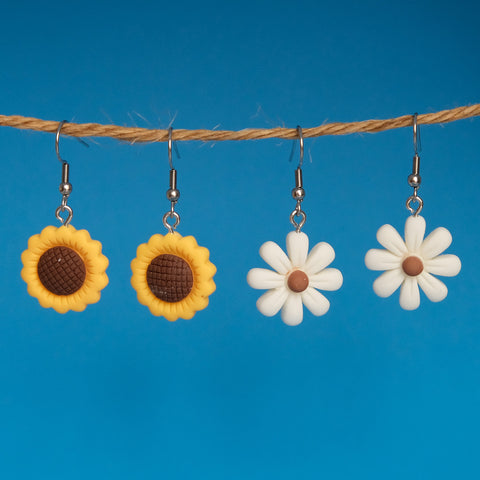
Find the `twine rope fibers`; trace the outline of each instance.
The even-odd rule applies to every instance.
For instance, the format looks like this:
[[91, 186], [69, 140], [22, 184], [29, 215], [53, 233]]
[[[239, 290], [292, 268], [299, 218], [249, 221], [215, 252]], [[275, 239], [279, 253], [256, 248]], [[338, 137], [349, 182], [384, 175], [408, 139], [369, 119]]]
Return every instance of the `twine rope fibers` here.
[[[68, 123], [64, 124], [61, 131], [62, 135], [77, 137], [108, 137], [132, 143], [145, 142], [168, 142], [168, 129], [152, 129], [92, 123]], [[239, 131], [198, 129], [194, 130], [184, 129], [173, 129], [172, 139], [176, 141], [187, 141], [191, 140], [208, 141], [226, 141], [253, 140], [273, 138], [288, 139], [298, 139], [297, 128], [286, 128], [278, 127], [269, 129], [247, 128]], [[413, 125], [413, 115], [404, 115], [399, 117], [381, 120], [371, 120], [343, 123], [339, 122], [329, 123], [320, 126], [308, 128], [302, 128], [304, 138], [309, 138], [330, 135], [345, 135], [355, 133], [374, 133]], [[423, 125], [445, 123], [473, 117], [480, 116], [480, 103], [432, 113], [417, 115], [417, 125]], [[15, 128], [54, 133], [58, 130], [59, 122], [15, 115], [0, 115], [0, 126], [6, 126]]]

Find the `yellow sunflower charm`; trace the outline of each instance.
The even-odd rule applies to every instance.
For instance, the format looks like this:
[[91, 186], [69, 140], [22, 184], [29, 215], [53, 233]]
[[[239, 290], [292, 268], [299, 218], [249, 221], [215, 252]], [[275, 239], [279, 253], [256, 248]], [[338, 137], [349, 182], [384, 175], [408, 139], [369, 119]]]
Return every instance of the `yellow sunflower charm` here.
[[70, 310], [83, 311], [87, 305], [98, 302], [100, 298], [100, 292], [108, 283], [108, 278], [105, 272], [108, 265], [108, 260], [101, 252], [102, 246], [99, 241], [92, 240], [87, 230], [76, 230], [72, 225], [63, 225], [60, 227], [48, 226], [39, 234], [30, 237], [28, 244], [28, 249], [24, 251], [21, 258], [23, 265], [21, 276], [27, 284], [28, 293], [32, 296], [37, 298], [41, 306], [45, 308], [52, 308], [60, 313], [65, 313]]
[[[21, 257], [23, 265], [21, 273], [22, 278], [27, 284], [28, 293], [37, 299], [43, 308], [52, 308], [60, 313], [65, 313], [70, 310], [83, 311], [87, 305], [98, 302], [100, 298], [100, 292], [108, 283], [108, 278], [105, 272], [109, 263], [107, 258], [101, 253], [102, 247], [100, 241], [92, 240], [87, 230], [77, 230], [70, 225], [73, 215], [73, 210], [67, 203], [73, 187], [69, 180], [69, 163], [60, 157], [59, 146], [59, 141], [61, 130], [66, 121], [64, 120], [58, 124], [55, 140], [55, 149], [57, 157], [62, 165], [62, 175], [59, 190], [62, 195], [62, 202], [55, 212], [56, 217], [63, 225], [59, 227], [48, 226], [39, 233], [29, 238], [28, 249], [23, 252]], [[66, 219], [61, 216], [62, 212], [68, 212]]]
[[[156, 316], [163, 316], [169, 321], [175, 321], [179, 318], [191, 319], [197, 311], [205, 309], [209, 302], [209, 296], [215, 291], [216, 287], [213, 278], [216, 272], [216, 266], [209, 261], [209, 250], [198, 245], [196, 239], [192, 236], [183, 237], [175, 231], [180, 221], [180, 215], [174, 210], [181, 193], [177, 188], [177, 171], [173, 168], [172, 157], [173, 136], [171, 126], [168, 131], [168, 154], [170, 166], [170, 187], [166, 193], [167, 198], [171, 204], [170, 210], [163, 215], [163, 224], [168, 231], [166, 235], [156, 234], [152, 236], [148, 242], [138, 246], [136, 258], [132, 260], [131, 265], [132, 272], [131, 283], [137, 294], [138, 301], [149, 308], [151, 313]], [[174, 223], [169, 223], [169, 219]]]
[[199, 246], [193, 236], [183, 237], [174, 231], [165, 235], [156, 234], [151, 237], [148, 243], [140, 245], [137, 250], [137, 256], [131, 263], [132, 273], [131, 283], [137, 294], [138, 301], [149, 308], [153, 315], [165, 317], [168, 321], [174, 321], [179, 318], [188, 319], [192, 318], [196, 312], [207, 307], [210, 295], [215, 291], [216, 287], [213, 278], [216, 272], [216, 268], [209, 260], [209, 252], [207, 248]]

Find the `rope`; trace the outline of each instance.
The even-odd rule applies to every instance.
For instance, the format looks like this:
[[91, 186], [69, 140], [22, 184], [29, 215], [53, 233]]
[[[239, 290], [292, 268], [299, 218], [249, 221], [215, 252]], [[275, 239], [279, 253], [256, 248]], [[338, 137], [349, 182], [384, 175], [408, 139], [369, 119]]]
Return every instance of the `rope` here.
[[[61, 134], [77, 137], [108, 137], [133, 143], [142, 142], [168, 142], [168, 129], [151, 129], [113, 125], [105, 125], [94, 123], [64, 123]], [[238, 131], [197, 129], [199, 130], [176, 129], [172, 132], [174, 141], [198, 140], [202, 141], [253, 140], [272, 138], [291, 139], [298, 139], [297, 128], [278, 128], [260, 129], [249, 128]], [[304, 138], [332, 135], [345, 135], [355, 133], [374, 133], [413, 125], [413, 115], [406, 115], [399, 117], [381, 120], [368, 120], [357, 122], [342, 123], [334, 122], [311, 128], [303, 128], [303, 134]], [[446, 123], [476, 116], [480, 116], [480, 103], [437, 112], [418, 115], [417, 120], [418, 125]], [[14, 115], [10, 116], [0, 115], [0, 126], [8, 126], [14, 128], [56, 133], [60, 122]]]

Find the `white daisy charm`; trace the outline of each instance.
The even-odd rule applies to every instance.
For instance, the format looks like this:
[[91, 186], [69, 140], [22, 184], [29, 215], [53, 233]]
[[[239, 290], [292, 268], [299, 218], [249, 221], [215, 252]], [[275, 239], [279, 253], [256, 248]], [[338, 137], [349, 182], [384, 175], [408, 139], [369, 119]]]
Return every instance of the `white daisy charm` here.
[[247, 275], [247, 282], [254, 289], [269, 289], [256, 301], [257, 308], [264, 316], [274, 316], [281, 310], [281, 317], [284, 323], [291, 326], [299, 325], [303, 319], [303, 303], [313, 315], [320, 316], [326, 313], [330, 306], [329, 302], [317, 289], [332, 291], [338, 290], [342, 286], [343, 280], [341, 272], [334, 268], [326, 268], [335, 258], [335, 251], [328, 243], [319, 242], [308, 255], [309, 241], [308, 236], [301, 232], [292, 231], [287, 235], [286, 242], [288, 257], [276, 243], [269, 241], [262, 245], [259, 251], [261, 258], [276, 271], [260, 268], [252, 268]]
[[461, 268], [460, 259], [455, 255], [449, 254], [439, 255], [449, 247], [452, 241], [452, 236], [446, 228], [440, 227], [434, 230], [428, 237], [424, 239], [426, 226], [424, 218], [420, 216], [410, 216], [407, 220], [405, 226], [405, 242], [394, 228], [388, 224], [382, 226], [377, 233], [377, 241], [388, 250], [370, 249], [365, 256], [365, 265], [372, 270], [387, 270], [374, 281], [373, 288], [376, 294], [381, 297], [387, 297], [391, 295], [401, 286], [399, 302], [402, 308], [406, 310], [414, 310], [420, 306], [420, 295], [418, 286], [420, 286], [427, 297], [434, 302], [442, 301], [447, 295], [448, 291], [445, 284], [432, 275], [451, 276], [456, 276]]

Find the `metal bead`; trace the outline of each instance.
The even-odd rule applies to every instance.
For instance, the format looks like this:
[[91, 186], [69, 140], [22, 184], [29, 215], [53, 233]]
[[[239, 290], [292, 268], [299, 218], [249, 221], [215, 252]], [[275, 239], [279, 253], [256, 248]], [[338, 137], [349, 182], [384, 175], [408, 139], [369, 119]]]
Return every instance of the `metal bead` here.
[[73, 188], [72, 184], [68, 183], [61, 183], [59, 187], [59, 190], [62, 195], [70, 195], [73, 189]]
[[292, 197], [296, 200], [303, 200], [305, 196], [305, 190], [301, 187], [297, 187], [292, 190]]
[[420, 186], [421, 182], [421, 176], [418, 174], [412, 174], [408, 176], [408, 181], [409, 185], [413, 187], [417, 187]]
[[172, 202], [177, 202], [180, 196], [180, 193], [178, 189], [168, 189], [166, 193], [167, 199]]

